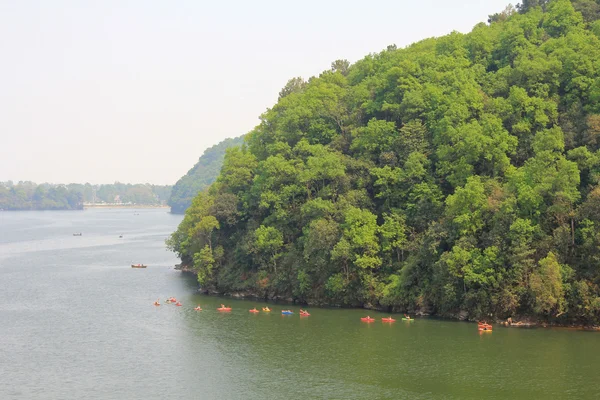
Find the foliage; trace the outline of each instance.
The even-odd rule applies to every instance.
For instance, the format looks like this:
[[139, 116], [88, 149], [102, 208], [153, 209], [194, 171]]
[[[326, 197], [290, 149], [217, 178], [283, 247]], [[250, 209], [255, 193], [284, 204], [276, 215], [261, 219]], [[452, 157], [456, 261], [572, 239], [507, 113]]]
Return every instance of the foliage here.
[[[490, 17], [490, 25], [478, 24], [469, 35], [457, 33], [424, 40], [401, 50], [393, 46], [352, 64], [339, 59], [318, 77], [291, 79], [281, 93], [278, 102], [261, 116], [261, 122], [246, 138], [246, 146], [228, 151], [217, 182], [197, 197], [168, 243], [187, 265], [210, 266], [210, 273], [202, 273], [202, 283], [220, 291], [247, 290], [314, 303], [348, 305], [372, 305], [410, 311], [422, 310], [448, 316], [465, 312], [472, 318], [528, 315], [551, 320], [592, 323], [600, 321], [600, 0], [529, 0]], [[206, 254], [212, 245], [228, 250], [214, 261]], [[199, 227], [211, 222], [210, 241]]]

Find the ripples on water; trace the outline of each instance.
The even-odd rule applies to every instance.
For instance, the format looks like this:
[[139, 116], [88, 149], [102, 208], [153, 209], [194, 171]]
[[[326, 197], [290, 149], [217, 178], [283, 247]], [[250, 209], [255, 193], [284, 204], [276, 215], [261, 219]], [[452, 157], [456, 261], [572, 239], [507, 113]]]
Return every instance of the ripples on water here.
[[[89, 210], [80, 212], [40, 212], [0, 213], [0, 399], [335, 399], [364, 399], [597, 398], [600, 388], [596, 377], [600, 364], [600, 338], [596, 333], [559, 330], [522, 330], [497, 328], [492, 334], [480, 335], [473, 324], [420, 319], [412, 323], [360, 323], [363, 310], [311, 309], [311, 317], [280, 316], [280, 306], [271, 304], [272, 314], [251, 315], [247, 309], [264, 306], [261, 302], [231, 300], [196, 295], [194, 280], [171, 268], [178, 260], [164, 248], [164, 240], [182, 219], [163, 210]], [[176, 296], [185, 306], [152, 306], [153, 300]], [[221, 315], [215, 308], [222, 302], [233, 305], [233, 312]], [[147, 269], [130, 269], [133, 262], [149, 264]], [[205, 311], [192, 310], [200, 302]], [[81, 237], [71, 236], [75, 232], [83, 232]], [[379, 319], [384, 315], [368, 312]]]

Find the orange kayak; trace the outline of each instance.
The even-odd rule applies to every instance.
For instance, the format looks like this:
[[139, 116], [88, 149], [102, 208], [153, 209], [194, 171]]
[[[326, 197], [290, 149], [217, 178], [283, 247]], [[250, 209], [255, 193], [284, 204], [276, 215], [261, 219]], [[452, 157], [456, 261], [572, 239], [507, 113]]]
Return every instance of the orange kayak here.
[[304, 313], [300, 313], [300, 316], [310, 316], [310, 313], [306, 312], [302, 312]]
[[387, 318], [382, 318], [382, 322], [395, 322], [396, 320], [391, 317]]
[[231, 311], [231, 307], [219, 307], [221, 308], [217, 308], [217, 311], [225, 312], [229, 312]]
[[376, 319], [369, 317], [371, 316], [366, 316], [368, 317], [363, 317], [362, 316], [361, 321], [366, 322], [374, 322], [375, 320]]
[[202, 308], [201, 307], [197, 307], [193, 309], [197, 311], [202, 311]]
[[182, 306], [183, 305], [179, 302], [178, 302], [174, 305], [178, 306]]
[[259, 309], [258, 311], [255, 307], [254, 309], [250, 309], [249, 312], [252, 313], [259, 313]]

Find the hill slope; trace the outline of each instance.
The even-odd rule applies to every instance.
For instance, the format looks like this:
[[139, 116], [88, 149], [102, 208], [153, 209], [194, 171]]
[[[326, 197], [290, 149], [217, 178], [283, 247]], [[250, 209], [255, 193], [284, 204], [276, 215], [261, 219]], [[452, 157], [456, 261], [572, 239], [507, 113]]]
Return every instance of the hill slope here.
[[468, 34], [456, 33], [422, 41], [403, 49], [389, 48], [351, 65], [339, 60], [317, 78], [289, 81], [277, 104], [263, 115], [261, 124], [249, 134], [247, 147], [228, 150], [220, 175], [209, 191], [198, 195], [168, 243], [197, 274], [201, 285], [224, 292], [244, 291], [263, 296], [286, 296], [298, 301], [344, 305], [370, 305], [453, 316], [466, 312], [472, 318], [527, 315], [562, 322], [599, 322], [600, 313], [600, 29], [598, 1], [525, 1], [519, 12], [509, 9], [490, 17], [491, 25], [479, 24]]
[[214, 182], [221, 168], [226, 149], [232, 147], [241, 145], [243, 142], [243, 136], [235, 138], [229, 138], [207, 149], [199, 159], [197, 163], [181, 178], [177, 182], [174, 186], [169, 199], [168, 204], [171, 208], [171, 212], [176, 213], [184, 213], [191, 203], [193, 198], [199, 192]]

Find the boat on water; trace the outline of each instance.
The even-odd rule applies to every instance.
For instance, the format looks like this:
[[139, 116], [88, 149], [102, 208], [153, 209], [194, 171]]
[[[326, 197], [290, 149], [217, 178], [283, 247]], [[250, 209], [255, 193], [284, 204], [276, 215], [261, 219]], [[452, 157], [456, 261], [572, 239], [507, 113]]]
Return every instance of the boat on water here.
[[82, 233], [80, 232], [78, 233], [73, 233], [73, 236], [82, 236]]
[[396, 320], [390, 316], [389, 318], [385, 318], [385, 317], [381, 319], [383, 323], [384, 322], [395, 322]]
[[361, 317], [361, 321], [366, 322], [374, 322], [375, 320], [376, 319], [369, 317], [371, 316], [366, 316], [368, 317]]
[[289, 310], [282, 310], [281, 313], [283, 315], [290, 315], [294, 314], [293, 311]]
[[147, 266], [148, 265], [140, 264], [132, 264], [131, 267], [134, 268], [146, 268]]
[[484, 322], [479, 322], [478, 325], [478, 330], [481, 331], [490, 332], [493, 330], [492, 325], [488, 324]]

